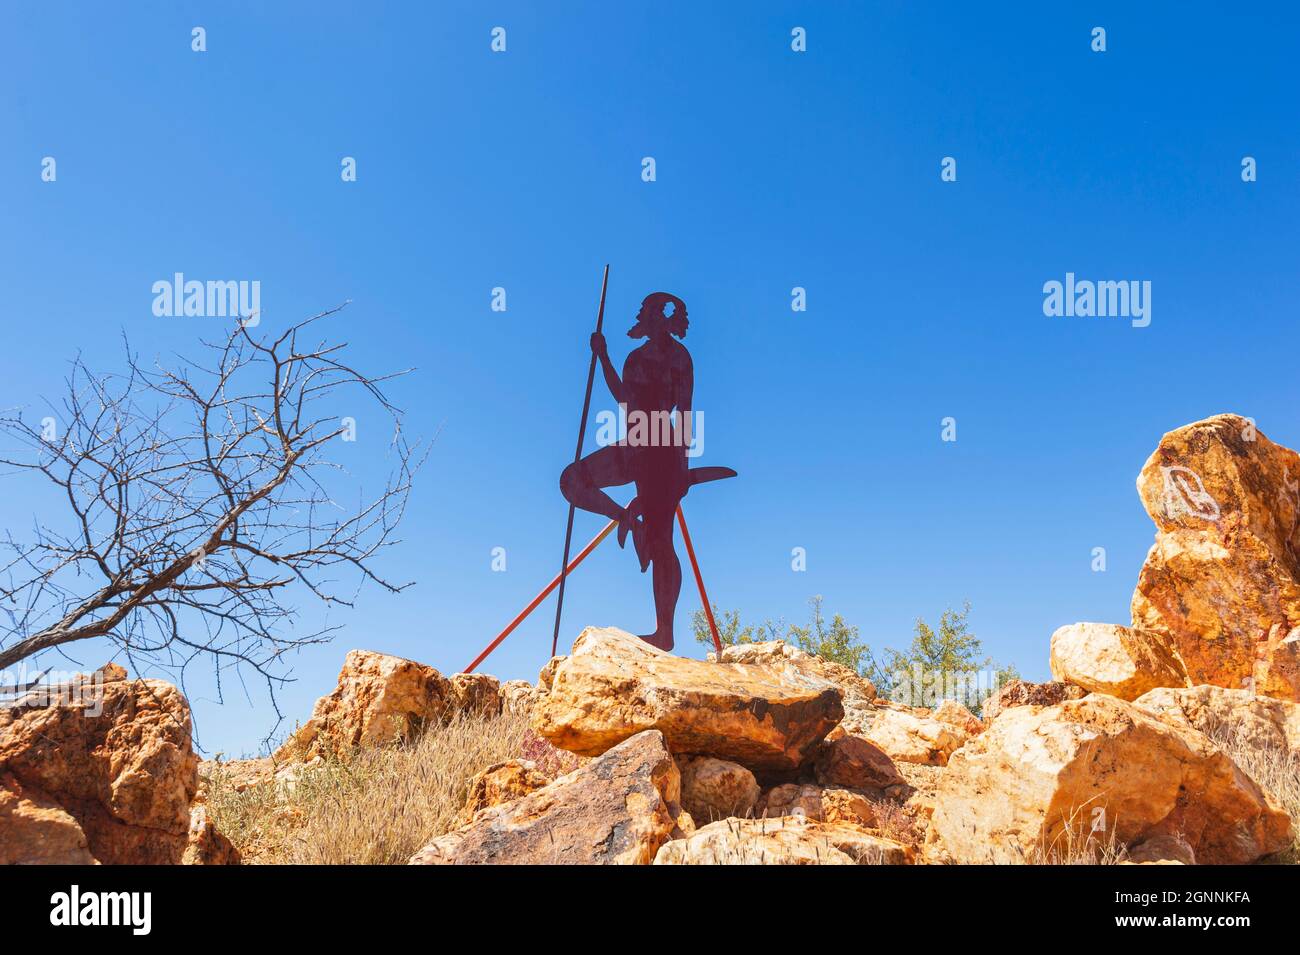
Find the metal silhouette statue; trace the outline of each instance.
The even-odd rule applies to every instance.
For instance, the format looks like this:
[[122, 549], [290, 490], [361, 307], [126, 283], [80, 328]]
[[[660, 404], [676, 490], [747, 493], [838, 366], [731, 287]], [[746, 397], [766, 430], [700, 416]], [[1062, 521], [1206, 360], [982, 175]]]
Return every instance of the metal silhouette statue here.
[[[688, 329], [686, 303], [671, 293], [654, 292], [644, 298], [628, 337], [647, 340], [628, 355], [620, 377], [610, 357], [602, 330], [605, 293], [603, 286], [596, 330], [590, 337], [592, 356], [575, 461], [565, 468], [560, 478], [561, 493], [571, 505], [559, 586], [553, 649], [557, 641], [575, 507], [606, 516], [616, 525], [621, 548], [630, 535], [643, 574], [651, 566], [656, 620], [655, 630], [641, 638], [664, 651], [673, 649], [673, 618], [682, 583], [681, 565], [674, 547], [673, 518], [678, 515], [693, 565], [694, 555], [678, 505], [694, 484], [737, 476], [733, 469], [722, 467], [688, 468], [687, 452], [695, 433], [693, 411], [694, 370], [690, 354], [681, 342]], [[624, 413], [629, 428], [619, 441], [581, 457], [595, 367], [598, 362], [610, 393]], [[604, 489], [634, 483], [635, 495], [627, 506], [620, 506]]]

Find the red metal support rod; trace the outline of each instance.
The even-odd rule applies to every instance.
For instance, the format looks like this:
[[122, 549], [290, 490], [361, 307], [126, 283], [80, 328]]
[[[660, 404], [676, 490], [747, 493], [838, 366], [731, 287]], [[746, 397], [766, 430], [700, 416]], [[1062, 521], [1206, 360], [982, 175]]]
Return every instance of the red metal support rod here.
[[718, 663], [722, 660], [722, 646], [718, 629], [706, 591], [693, 546], [685, 520], [683, 511], [679, 503], [676, 514], [691, 565], [715, 646]]
[[[557, 575], [462, 672], [468, 673], [473, 672], [528, 615], [560, 584], [562, 575]], [[588, 543], [574, 558], [565, 569], [564, 576], [573, 571], [617, 526], [617, 521], [610, 521], [599, 534]]]

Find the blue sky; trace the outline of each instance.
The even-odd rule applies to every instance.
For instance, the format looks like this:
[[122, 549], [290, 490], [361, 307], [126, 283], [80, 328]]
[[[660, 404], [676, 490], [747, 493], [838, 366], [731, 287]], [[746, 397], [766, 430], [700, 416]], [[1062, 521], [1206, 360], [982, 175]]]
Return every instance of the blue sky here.
[[[77, 352], [105, 371], [120, 367], [123, 332], [143, 355], [191, 352], [222, 320], [153, 317], [151, 283], [173, 275], [262, 281], [263, 328], [272, 330], [350, 298], [331, 330], [366, 370], [419, 369], [391, 389], [411, 431], [435, 440], [390, 569], [418, 583], [400, 597], [365, 591], [334, 644], [298, 655], [280, 707], [299, 720], [332, 684], [346, 649], [364, 646], [458, 671], [557, 570], [566, 510], [556, 480], [572, 451], [602, 265], [612, 264], [606, 327], [618, 363], [640, 297], [663, 288], [687, 302], [707, 463], [736, 467], [740, 479], [698, 489], [684, 503], [713, 601], [750, 617], [802, 620], [811, 594], [858, 626], [873, 648], [906, 644], [914, 618], [971, 600], [973, 627], [993, 657], [1045, 678], [1050, 632], [1076, 620], [1128, 621], [1128, 600], [1154, 531], [1135, 494], [1134, 477], [1164, 431], [1223, 410], [1253, 416], [1270, 439], [1300, 446], [1293, 352], [1300, 211], [1299, 16], [1195, 4], [1014, 5], [1008, 10], [957, 4], [532, 4], [140, 3], [117, 5], [8, 2], [0, 14], [0, 269], [7, 334], [0, 406], [40, 406]], [[650, 629], [650, 581], [611, 542], [569, 582], [564, 640], [588, 623]], [[1043, 315], [1043, 284], [1071, 271], [1081, 278], [1151, 281], [1152, 322]], [[251, 752], [275, 719], [260, 689], [218, 705], [197, 671], [188, 685], [205, 749]], [[548, 654], [553, 609], [547, 604], [483, 666], [501, 678], [533, 678]], [[361, 489], [378, 486], [386, 437], [361, 419], [358, 441], [336, 451]], [[1, 476], [0, 517], [18, 535], [50, 506], [23, 477]], [[687, 631], [697, 600], [688, 578], [678, 612], [678, 650], [698, 655]], [[594, 535], [602, 519], [579, 514], [574, 541]], [[74, 659], [97, 666], [106, 648], [70, 647]], [[358, 181], [340, 181], [341, 157], [356, 157]], [[1241, 181], [1242, 156], [1257, 158], [1258, 182]], [[206, 27], [208, 52], [190, 51], [193, 26]], [[1107, 52], [1090, 51], [1092, 27], [1107, 28]], [[490, 51], [492, 27], [506, 27], [507, 52]], [[792, 27], [807, 29], [807, 53], [790, 50]], [[942, 157], [957, 159], [957, 182], [940, 181]], [[807, 288], [807, 312], [790, 310], [792, 287]], [[40, 181], [44, 156], [56, 157], [58, 181]], [[507, 289], [507, 312], [489, 309], [494, 286]], [[957, 419], [957, 442], [939, 440], [944, 417]], [[642, 157], [656, 158], [657, 182], [641, 181]], [[791, 548], [807, 549], [807, 571], [791, 571]], [[507, 548], [507, 572], [490, 570], [496, 546]], [[1106, 573], [1090, 567], [1097, 546], [1108, 553]], [[594, 409], [613, 404], [598, 383]]]

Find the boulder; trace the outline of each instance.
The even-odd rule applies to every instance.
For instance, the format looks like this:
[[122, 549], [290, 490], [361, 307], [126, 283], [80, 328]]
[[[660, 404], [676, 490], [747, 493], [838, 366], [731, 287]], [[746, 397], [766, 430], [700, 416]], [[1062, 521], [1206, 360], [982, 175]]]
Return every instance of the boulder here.
[[649, 864], [660, 847], [673, 836], [680, 807], [680, 775], [661, 733], [652, 729], [630, 737], [577, 770], [528, 795], [478, 812], [471, 823], [434, 840], [410, 860], [413, 864]]
[[224, 835], [220, 833], [208, 817], [205, 806], [197, 805], [191, 808], [191, 823], [186, 845], [182, 859], [182, 864], [191, 865], [237, 865], [241, 863], [240, 853]]
[[1197, 865], [1193, 848], [1177, 833], [1156, 835], [1139, 843], [1128, 850], [1125, 861], [1134, 864], [1170, 864]]
[[[276, 762], [300, 759], [304, 761], [321, 756], [347, 758], [359, 747], [384, 745], [416, 735], [426, 724], [440, 722], [448, 717], [457, 698], [452, 683], [433, 668], [408, 660], [364, 650], [352, 650], [347, 654], [334, 691], [317, 700], [309, 721], [298, 729], [275, 755]], [[462, 686], [460, 699], [464, 699], [469, 690]]]
[[543, 670], [539, 683], [539, 695], [532, 712], [532, 727], [556, 746], [582, 755], [597, 755], [633, 735], [649, 729], [660, 730], [673, 753], [704, 754], [739, 763], [759, 775], [791, 775], [809, 759], [816, 746], [843, 716], [839, 690], [825, 681], [789, 668], [782, 669], [760, 664], [706, 662], [673, 656], [623, 631], [611, 628], [586, 628], [574, 644], [571, 655]]
[[76, 819], [38, 788], [25, 785], [10, 773], [0, 773], [0, 865], [31, 864], [84, 865], [97, 863], [89, 850], [86, 836]]
[[833, 735], [820, 746], [815, 758], [814, 769], [818, 781], [824, 785], [881, 790], [905, 782], [888, 754], [873, 742], [858, 736], [846, 734], [837, 729]]
[[[825, 681], [840, 690], [845, 714], [843, 722], [849, 730], [859, 724], [871, 711], [871, 706], [877, 697], [877, 690], [871, 682], [848, 667], [802, 650], [781, 640], [747, 644], [741, 644], [724, 647], [722, 661], [728, 663], [757, 664], [773, 668], [797, 680], [808, 678]], [[710, 652], [707, 659], [714, 660], [716, 655]]]
[[1104, 623], [1078, 623], [1059, 628], [1051, 637], [1050, 666], [1054, 680], [1077, 685], [1090, 692], [1099, 692], [1131, 701], [1146, 692], [1159, 687], [1181, 687], [1187, 685], [1187, 678], [1177, 660], [1160, 642], [1158, 635], [1152, 632]]
[[1144, 507], [1157, 526], [1156, 540], [1141, 571], [1132, 602], [1132, 626], [1156, 632], [1184, 669], [1190, 685], [1210, 684], [1231, 688], [1253, 688], [1257, 693], [1300, 703], [1300, 454], [1269, 441], [1248, 419], [1224, 414], [1199, 421], [1164, 435], [1136, 480]]
[[984, 730], [985, 724], [965, 706], [956, 700], [948, 698], [941, 701], [936, 705], [931, 714], [935, 719], [959, 728], [969, 736], [978, 734]]
[[1073, 854], [1093, 842], [1125, 847], [1162, 835], [1181, 834], [1202, 864], [1249, 863], [1290, 845], [1290, 819], [1284, 811], [1201, 733], [1167, 723], [1133, 703], [1095, 693], [1085, 698], [1050, 706], [1025, 706], [1003, 711], [991, 726], [955, 753], [939, 783], [929, 836], [945, 857], [961, 863], [1009, 863]]
[[530, 794], [550, 784], [553, 780], [544, 773], [539, 771], [535, 761], [512, 759], [494, 765], [478, 774], [471, 780], [463, 814], [464, 822], [471, 822], [480, 810], [501, 805]]
[[879, 710], [874, 720], [865, 734], [865, 739], [876, 745], [894, 760], [925, 765], [945, 766], [952, 754], [967, 741], [968, 733], [958, 726], [927, 716], [919, 716], [902, 709], [884, 708]]
[[182, 859], [190, 827], [190, 808], [198, 787], [198, 760], [193, 750], [189, 705], [175, 686], [156, 679], [126, 680], [119, 666], [29, 695], [20, 704], [0, 709], [0, 767], [3, 771], [4, 807], [0, 812], [0, 854], [34, 850], [37, 857], [58, 856], [81, 859], [80, 838], [69, 821], [70, 817], [84, 836], [84, 847], [94, 859], [106, 864], [175, 864]]
[[746, 768], [736, 763], [707, 756], [679, 758], [682, 791], [681, 802], [692, 818], [705, 823], [733, 816], [744, 817], [751, 814], [760, 795], [760, 789], [754, 775]]
[[1163, 688], [1153, 690], [1136, 699], [1136, 704], [1168, 721], [1193, 728], [1216, 740], [1226, 737], [1254, 751], [1300, 752], [1300, 704], [1257, 695], [1249, 691], [1203, 685], [1195, 687], [1175, 689]]
[[1035, 683], [1019, 680], [1009, 680], [984, 701], [981, 710], [984, 723], [989, 724], [1001, 713], [1010, 708], [1029, 705], [1044, 706], [1054, 705], [1069, 700], [1079, 699], [1087, 694], [1081, 686], [1059, 682]]
[[449, 678], [451, 692], [449, 714], [463, 714], [476, 717], [493, 717], [501, 714], [502, 708], [502, 701], [499, 681], [490, 675], [477, 673], [457, 673]]
[[760, 818], [774, 818], [782, 816], [801, 815], [808, 819], [821, 822], [844, 823], [872, 829], [877, 823], [877, 816], [871, 803], [864, 794], [847, 788], [826, 787], [810, 784], [789, 783], [772, 788], [761, 799], [756, 815]]
[[895, 842], [863, 831], [856, 826], [820, 823], [794, 816], [775, 819], [728, 819], [715, 822], [701, 828], [688, 838], [669, 842], [660, 849], [654, 861], [655, 865], [710, 865], [717, 864], [784, 865], [904, 864], [910, 859], [906, 848]]
[[507, 713], [526, 716], [531, 712], [535, 691], [534, 685], [524, 680], [513, 680], [501, 683], [499, 692], [502, 711]]

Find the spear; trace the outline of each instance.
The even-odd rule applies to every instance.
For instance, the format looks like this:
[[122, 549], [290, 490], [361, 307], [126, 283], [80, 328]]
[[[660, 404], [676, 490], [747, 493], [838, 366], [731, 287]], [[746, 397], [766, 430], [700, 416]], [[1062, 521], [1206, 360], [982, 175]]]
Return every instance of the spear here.
[[[562, 562], [560, 566], [559, 587], [553, 634], [552, 650], [551, 657], [555, 656], [557, 651], [563, 603], [575, 513], [575, 505], [570, 503], [568, 514]], [[588, 418], [597, 360], [596, 354], [593, 349], [590, 362], [574, 461], [576, 465], [581, 459]], [[602, 333], [609, 268], [607, 263], [604, 270], [596, 327], [596, 334]]]

